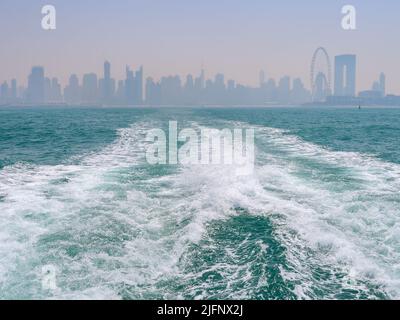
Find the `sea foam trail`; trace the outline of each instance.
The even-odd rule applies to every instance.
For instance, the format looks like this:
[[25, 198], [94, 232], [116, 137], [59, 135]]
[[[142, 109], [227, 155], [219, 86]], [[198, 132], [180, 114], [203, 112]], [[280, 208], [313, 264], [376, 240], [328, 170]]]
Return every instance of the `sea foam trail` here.
[[[400, 245], [398, 241], [400, 174], [400, 165], [384, 162], [369, 156], [348, 152], [335, 152], [304, 141], [282, 130], [270, 128], [258, 128], [257, 165], [253, 174], [245, 177], [235, 175], [234, 168], [227, 166], [189, 166], [183, 168], [177, 178], [183, 190], [192, 190], [203, 206], [198, 212], [210, 212], [207, 216], [199, 213], [198, 217], [224, 219], [235, 214], [234, 208], [243, 208], [251, 214], [269, 217], [276, 225], [276, 233], [286, 248], [286, 257], [290, 266], [280, 269], [283, 277], [295, 285], [294, 292], [298, 298], [322, 298], [316, 292], [324, 292], [324, 298], [337, 298], [346, 297], [345, 292], [352, 292], [352, 297], [373, 298], [388, 296], [394, 298], [399, 297], [399, 263]], [[253, 298], [250, 292], [224, 292], [226, 298]], [[182, 277], [201, 278], [201, 274], [182, 274]], [[322, 279], [317, 270], [324, 270], [326, 279]], [[219, 267], [212, 265], [209, 272]], [[226, 279], [233, 282], [242, 279]]]
[[[230, 202], [216, 201], [210, 187], [218, 182], [211, 180], [203, 181], [203, 188], [198, 183], [205, 178], [194, 175], [189, 182], [182, 180], [187, 175], [178, 167], [152, 167], [144, 163], [145, 132], [154, 127], [154, 123], [146, 123], [119, 130], [119, 137], [116, 142], [97, 153], [72, 159], [71, 164], [51, 166], [39, 166], [19, 164], [3, 168], [0, 180], [0, 191], [5, 197], [0, 203], [1, 221], [0, 235], [2, 239], [1, 262], [2, 298], [147, 298], [168, 297], [168, 293], [157, 291], [156, 285], [161, 279], [178, 273], [178, 262], [189, 244], [200, 240], [205, 230], [205, 224], [229, 213], [231, 206]], [[41, 283], [43, 265], [54, 265], [58, 271], [57, 281], [59, 289], [53, 292], [43, 290]], [[220, 186], [217, 192], [221, 193], [225, 187]]]
[[[78, 164], [49, 166], [35, 166], [18, 164], [4, 168], [0, 177], [0, 192], [4, 197], [0, 205], [1, 225], [0, 229], [1, 247], [0, 270], [1, 294], [5, 298], [16, 298], [47, 297], [51, 293], [43, 291], [41, 287], [41, 267], [47, 264], [55, 265], [60, 272], [59, 279], [61, 289], [54, 295], [69, 296], [81, 292], [80, 298], [88, 289], [93, 295], [93, 288], [99, 287], [96, 297], [119, 297], [112, 290], [112, 295], [95, 264], [96, 255], [101, 256], [103, 251], [110, 250], [111, 255], [119, 255], [112, 250], [118, 251], [118, 244], [123, 245], [123, 237], [131, 238], [136, 231], [128, 226], [136, 223], [129, 213], [129, 199], [136, 190], [129, 190], [112, 178], [116, 170], [124, 171], [140, 162], [143, 135], [148, 127], [137, 125], [131, 128], [119, 130], [119, 137], [116, 142], [97, 154], [90, 154], [80, 159]], [[83, 284], [87, 277], [92, 278], [87, 287]], [[110, 245], [106, 242], [110, 236]], [[74, 290], [70, 288], [76, 286]]]
[[[358, 279], [383, 285], [391, 297], [398, 298], [400, 293], [399, 270], [400, 246], [398, 234], [400, 211], [398, 204], [400, 200], [400, 165], [383, 162], [372, 157], [348, 152], [334, 152], [304, 141], [282, 130], [263, 128], [260, 133], [260, 149], [268, 150], [257, 158], [262, 164], [258, 165], [260, 183], [269, 191], [268, 195], [276, 199], [267, 201], [274, 206], [271, 210], [285, 216], [285, 224], [299, 233], [301, 241], [289, 237], [287, 246], [297, 251], [291, 253], [292, 261], [296, 268], [306, 274], [311, 272], [306, 270], [307, 248], [313, 249], [318, 255], [319, 264], [327, 263], [346, 271], [346, 280], [350, 283]], [[298, 294], [307, 296], [307, 281], [303, 281], [303, 286], [298, 288]], [[279, 228], [283, 239], [288, 236], [283, 233], [285, 228]]]
[[[116, 141], [99, 152], [74, 159], [70, 164], [51, 166], [34, 166], [19, 164], [3, 168], [0, 178], [0, 220], [0, 268], [1, 298], [114, 298], [180, 298], [188, 295], [194, 298], [207, 298], [207, 283], [202, 283], [201, 288], [183, 287], [177, 291], [167, 288], [168, 279], [189, 279], [201, 276], [184, 268], [192, 245], [210, 237], [207, 230], [212, 221], [225, 221], [238, 214], [237, 208], [245, 209], [246, 214], [267, 217], [274, 223], [277, 236], [286, 249], [285, 255], [289, 265], [281, 268], [282, 277], [294, 284], [294, 292], [298, 298], [316, 298], [315, 292], [328, 286], [326, 282], [331, 280], [333, 289], [326, 291], [325, 298], [335, 298], [337, 287], [368, 292], [367, 283], [373, 283], [383, 287], [392, 298], [400, 296], [399, 271], [399, 210], [400, 166], [355, 153], [335, 152], [304, 141], [281, 130], [262, 127], [257, 128], [257, 163], [254, 173], [248, 176], [237, 176], [235, 166], [149, 166], [144, 162], [145, 136], [147, 130], [159, 125], [152, 122], [140, 122], [120, 131]], [[231, 298], [253, 298], [249, 288], [232, 292], [230, 284], [236, 281], [235, 269], [250, 269], [251, 265], [213, 265], [209, 268], [228, 267], [234, 271], [223, 280], [228, 284], [220, 296]], [[41, 269], [43, 265], [54, 265], [58, 271], [58, 290], [50, 293], [41, 287]], [[315, 268], [328, 268], [341, 275], [324, 281], [315, 277]], [[248, 124], [225, 122], [226, 127], [238, 126], [248, 128]], [[241, 255], [239, 250], [231, 254]]]

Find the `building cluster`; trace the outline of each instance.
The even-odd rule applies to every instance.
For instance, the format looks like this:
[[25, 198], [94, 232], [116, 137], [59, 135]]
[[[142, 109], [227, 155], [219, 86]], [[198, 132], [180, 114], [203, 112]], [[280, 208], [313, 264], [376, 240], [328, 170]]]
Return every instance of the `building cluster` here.
[[310, 101], [310, 93], [304, 86], [301, 80], [297, 78], [292, 81], [290, 77], [286, 76], [280, 79], [277, 84], [274, 79], [267, 79], [264, 72], [260, 71], [259, 87], [252, 87], [239, 84], [232, 80], [226, 81], [223, 74], [218, 74], [212, 79], [206, 79], [203, 69], [197, 77], [189, 75], [183, 80], [178, 76], [166, 76], [157, 81], [150, 77], [143, 81], [143, 68], [134, 71], [127, 67], [125, 79], [117, 81], [112, 77], [110, 64], [107, 60], [104, 64], [103, 77], [99, 79], [95, 73], [84, 74], [81, 81], [76, 74], [71, 75], [67, 85], [63, 89], [57, 78], [49, 78], [45, 76], [45, 71], [43, 67], [33, 67], [28, 78], [27, 87], [17, 87], [17, 81], [5, 82], [1, 85], [0, 98], [0, 103], [43, 104], [95, 105], [230, 105], [296, 104], [302, 104]]
[[[81, 81], [76, 74], [71, 75], [67, 84], [63, 89], [57, 78], [46, 78], [44, 68], [39, 66], [33, 67], [27, 81], [27, 87], [19, 87], [15, 78], [9, 82], [5, 81], [0, 87], [0, 104], [26, 104], [33, 105], [56, 104], [81, 105], [126, 105], [130, 106], [149, 105], [232, 105], [305, 104], [309, 103], [335, 105], [400, 105], [400, 96], [386, 95], [386, 77], [382, 72], [378, 80], [374, 82], [370, 90], [362, 91], [356, 94], [356, 55], [337, 55], [334, 60], [334, 85], [331, 89], [331, 72], [330, 61], [327, 51], [320, 46], [313, 55], [311, 92], [306, 89], [299, 77], [292, 81], [290, 77], [284, 76], [277, 83], [273, 78], [268, 79], [262, 70], [259, 75], [259, 85], [254, 87], [242, 85], [233, 80], [226, 81], [224, 75], [220, 73], [215, 75], [214, 79], [206, 79], [204, 69], [195, 77], [189, 74], [182, 80], [180, 76], [165, 76], [158, 80], [149, 77], [144, 81], [143, 67], [133, 70], [126, 66], [125, 79], [117, 81], [112, 77], [111, 65], [107, 60], [104, 64], [103, 77], [99, 78], [95, 73], [84, 74]], [[315, 64], [318, 54], [322, 54], [327, 66], [326, 71], [315, 72]]]
[[334, 84], [333, 95], [328, 85], [327, 76], [323, 73], [318, 73], [314, 81], [314, 89], [313, 99], [314, 103], [324, 102], [330, 105], [400, 105], [400, 96], [390, 95], [386, 95], [386, 77], [384, 73], [381, 73], [378, 80], [374, 81], [370, 90], [361, 91], [356, 94], [356, 55], [339, 55], [335, 57], [334, 64]]

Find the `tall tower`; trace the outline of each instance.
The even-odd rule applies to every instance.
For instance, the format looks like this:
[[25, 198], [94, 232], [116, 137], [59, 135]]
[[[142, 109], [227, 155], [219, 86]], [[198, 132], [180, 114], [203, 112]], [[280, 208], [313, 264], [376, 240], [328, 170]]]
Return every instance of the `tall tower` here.
[[384, 96], [386, 95], [386, 77], [384, 73], [381, 73], [380, 76], [379, 80], [380, 86], [380, 91], [383, 97]]
[[7, 101], [9, 97], [9, 89], [7, 81], [4, 81], [3, 84], [0, 85], [0, 100]]
[[90, 74], [84, 74], [83, 78], [82, 87], [82, 101], [86, 103], [94, 103], [97, 101], [98, 97], [98, 82], [97, 75], [93, 73], [88, 73]]
[[201, 72], [199, 78], [199, 89], [202, 90], [205, 88], [205, 75], [204, 62], [202, 59], [201, 66]]
[[125, 90], [125, 102], [129, 105], [133, 105], [134, 103], [134, 75], [133, 71], [130, 70], [129, 66], [126, 66], [126, 71]]
[[134, 91], [135, 89], [135, 104], [138, 105], [139, 105], [143, 103], [143, 66], [141, 66], [135, 73], [135, 86]]
[[335, 57], [335, 79], [334, 92], [335, 96], [343, 96], [354, 97], [356, 94], [356, 55], [340, 55]]
[[17, 97], [17, 81], [16, 79], [12, 79], [11, 84], [11, 96], [12, 100], [15, 100]]
[[35, 66], [37, 67], [33, 67], [31, 73], [28, 78], [28, 85], [27, 94], [28, 102], [33, 103], [44, 103], [45, 99], [45, 85], [44, 68], [39, 66]]
[[104, 71], [103, 90], [103, 99], [105, 103], [110, 103], [112, 99], [112, 92], [111, 73], [111, 64], [107, 61], [105, 61], [104, 64]]
[[262, 88], [265, 84], [265, 73], [262, 69], [259, 73], [259, 87]]

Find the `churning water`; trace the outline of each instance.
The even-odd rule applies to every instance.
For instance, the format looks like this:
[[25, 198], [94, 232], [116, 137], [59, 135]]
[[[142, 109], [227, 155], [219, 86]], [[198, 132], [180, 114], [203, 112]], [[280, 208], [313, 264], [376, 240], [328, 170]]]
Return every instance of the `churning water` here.
[[[297, 108], [175, 108], [165, 109], [3, 108], [0, 112], [0, 299], [104, 299], [367, 299], [400, 298], [400, 166], [399, 161], [400, 109], [369, 109], [359, 110], [344, 108], [313, 109]], [[250, 176], [237, 175], [234, 166], [214, 165], [148, 165], [144, 157], [146, 131], [155, 128], [167, 128], [169, 120], [177, 120], [180, 127], [239, 128], [254, 128], [256, 139], [256, 166]], [[48, 290], [42, 286], [42, 268], [46, 265], [54, 266], [57, 272], [57, 290]]]

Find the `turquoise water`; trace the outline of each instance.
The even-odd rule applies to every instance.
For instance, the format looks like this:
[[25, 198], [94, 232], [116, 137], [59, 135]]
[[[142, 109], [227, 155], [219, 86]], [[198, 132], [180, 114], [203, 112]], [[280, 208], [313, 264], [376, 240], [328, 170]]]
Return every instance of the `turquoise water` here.
[[[400, 134], [400, 109], [306, 108], [155, 108], [144, 109], [51, 108], [0, 108], [0, 299], [79, 299], [83, 298], [108, 299], [400, 299], [400, 149], [397, 142]], [[236, 176], [234, 166], [148, 165], [144, 157], [146, 132], [154, 128], [167, 128], [169, 120], [177, 120], [179, 128], [254, 128], [256, 133], [256, 165], [251, 176]], [[42, 268], [46, 265], [55, 266], [58, 288], [50, 291], [42, 286]]]

